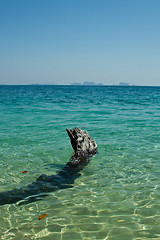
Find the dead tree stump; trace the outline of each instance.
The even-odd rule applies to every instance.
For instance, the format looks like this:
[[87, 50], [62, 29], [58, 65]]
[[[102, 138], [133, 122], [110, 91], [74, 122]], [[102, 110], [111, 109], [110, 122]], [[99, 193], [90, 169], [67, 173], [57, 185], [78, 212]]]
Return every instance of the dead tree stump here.
[[70, 137], [71, 144], [75, 152], [74, 153], [71, 159], [72, 160], [71, 163], [74, 164], [78, 164], [81, 162], [85, 161], [90, 158], [95, 154], [97, 153], [98, 149], [98, 147], [94, 139], [91, 138], [88, 132], [80, 129], [76, 127], [72, 130], [73, 129], [66, 129], [67, 132], [69, 137]]

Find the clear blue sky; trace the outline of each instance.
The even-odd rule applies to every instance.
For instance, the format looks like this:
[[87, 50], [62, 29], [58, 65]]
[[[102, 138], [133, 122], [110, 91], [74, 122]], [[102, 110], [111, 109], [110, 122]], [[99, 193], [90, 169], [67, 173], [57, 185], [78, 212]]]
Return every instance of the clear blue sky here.
[[18, 84], [43, 83], [50, 84], [69, 84], [72, 82], [81, 82], [88, 81], [101, 82], [104, 84], [118, 84], [122, 81], [137, 85], [160, 85], [160, 0], [0, 0], [0, 84]]

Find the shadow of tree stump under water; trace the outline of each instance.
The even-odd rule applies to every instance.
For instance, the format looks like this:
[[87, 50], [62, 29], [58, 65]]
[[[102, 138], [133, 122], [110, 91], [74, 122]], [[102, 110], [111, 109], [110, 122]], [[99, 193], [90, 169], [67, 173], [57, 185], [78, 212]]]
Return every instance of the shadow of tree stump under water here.
[[43, 200], [41, 199], [49, 194], [46, 193], [57, 191], [55, 190], [61, 189], [72, 188], [75, 180], [81, 175], [80, 171], [89, 163], [90, 159], [93, 155], [97, 153], [98, 148], [96, 143], [94, 139], [92, 139], [88, 133], [78, 128], [74, 128], [73, 130], [66, 129], [71, 141], [72, 146], [75, 151], [70, 161], [64, 166], [62, 170], [57, 173], [59, 174], [48, 176], [44, 174], [38, 177], [38, 179], [27, 186], [23, 187], [19, 189], [14, 189], [10, 191], [2, 192], [0, 194], [0, 205], [10, 204], [14, 203], [18, 203], [19, 205], [24, 204], [30, 203], [36, 201]]

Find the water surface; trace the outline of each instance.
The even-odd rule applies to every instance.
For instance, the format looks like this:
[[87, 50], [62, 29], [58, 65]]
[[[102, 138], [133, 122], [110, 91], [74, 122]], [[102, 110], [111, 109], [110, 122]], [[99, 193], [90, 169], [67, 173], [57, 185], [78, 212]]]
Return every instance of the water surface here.
[[[160, 87], [129, 87], [89, 86], [0, 86], [0, 120], [1, 124], [0, 153], [0, 193], [21, 188], [35, 181], [41, 174], [52, 175], [57, 174], [69, 160], [73, 153], [65, 128], [72, 128], [76, 126], [88, 131], [96, 141], [99, 147], [99, 152], [81, 172], [81, 176], [75, 180], [72, 188], [60, 189], [50, 193], [39, 201], [22, 204], [17, 203], [0, 205], [0, 233], [1, 239], [25, 239], [68, 240], [72, 239], [77, 240], [81, 239], [86, 240], [94, 239], [105, 240], [133, 240], [156, 239], [160, 238], [160, 159], [159, 155], [160, 147]], [[39, 222], [38, 217], [44, 213], [49, 215]], [[22, 171], [28, 171], [25, 175]]]

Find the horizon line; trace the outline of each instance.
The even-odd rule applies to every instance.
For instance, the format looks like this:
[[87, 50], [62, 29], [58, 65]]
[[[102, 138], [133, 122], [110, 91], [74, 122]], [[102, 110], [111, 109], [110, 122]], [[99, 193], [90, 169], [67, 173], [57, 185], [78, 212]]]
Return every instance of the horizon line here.
[[85, 84], [87, 85], [83, 84], [75, 84], [75, 85], [71, 83], [72, 84], [46, 84], [34, 83], [36, 84], [32, 83], [34, 84], [0, 84], [0, 86], [64, 86], [79, 87], [87, 87], [85, 86], [94, 87], [111, 87], [109, 86], [116, 87], [160, 87], [160, 85], [133, 85], [135, 84], [131, 85], [127, 85], [111, 84], [101, 84], [103, 85], [95, 84], [92, 85], [88, 84], [89, 85]]

